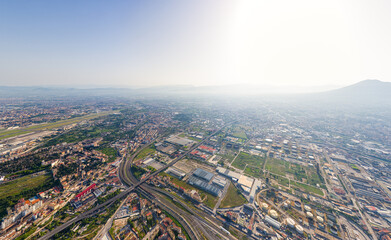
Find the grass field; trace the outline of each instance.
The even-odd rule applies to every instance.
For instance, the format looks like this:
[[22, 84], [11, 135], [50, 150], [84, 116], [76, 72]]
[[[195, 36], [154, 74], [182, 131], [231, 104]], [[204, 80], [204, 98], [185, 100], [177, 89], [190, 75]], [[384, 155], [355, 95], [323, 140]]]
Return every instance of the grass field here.
[[235, 131], [232, 135], [235, 137], [243, 139], [247, 139], [247, 137], [246, 133], [242, 130], [238, 131]]
[[150, 146], [146, 148], [141, 151], [135, 158], [135, 160], [142, 159], [143, 159], [149, 155], [155, 153], [156, 151], [154, 147], [152, 146]]
[[247, 136], [245, 132], [247, 130], [242, 126], [235, 126], [232, 130], [232, 136], [243, 139], [243, 140], [247, 140]]
[[244, 170], [244, 169], [246, 165], [261, 168], [263, 165], [265, 161], [266, 160], [262, 157], [243, 152], [240, 152], [240, 153], [232, 164], [232, 166], [239, 169]]
[[267, 162], [265, 168], [272, 173], [281, 175], [290, 174], [295, 175], [295, 172], [301, 170], [300, 166], [297, 164], [293, 164], [291, 163], [280, 159], [270, 158]]
[[324, 195], [322, 190], [323, 189], [312, 186], [311, 186], [304, 184], [303, 184], [293, 181], [290, 182], [292, 188], [298, 188], [305, 192], [310, 193], [314, 193], [319, 195], [322, 196]]
[[289, 179], [288, 179], [284, 177], [279, 176], [271, 174], [270, 174], [273, 179], [275, 179], [280, 185], [284, 186], [289, 187]]
[[0, 199], [6, 198], [12, 196], [20, 194], [22, 191], [35, 188], [43, 184], [52, 180], [51, 176], [47, 174], [43, 174], [45, 175], [33, 176], [29, 175], [29, 176], [22, 177], [17, 179], [0, 185]]
[[267, 162], [265, 167], [269, 172], [280, 175], [284, 176], [288, 175], [292, 175], [296, 181], [302, 182], [304, 178], [306, 182], [311, 185], [316, 186], [316, 184], [318, 184], [322, 185], [323, 181], [319, 176], [316, 171], [316, 167], [303, 166], [299, 164], [289, 162], [279, 159], [270, 158]]
[[87, 120], [95, 118], [109, 114], [110, 112], [100, 112], [102, 113], [90, 114], [85, 116], [62, 120], [56, 122], [50, 123], [45, 123], [26, 127], [9, 130], [4, 130], [0, 131], [0, 140], [25, 134], [30, 133], [37, 131], [48, 130], [53, 129], [80, 122], [80, 121]]
[[261, 172], [261, 168], [251, 166], [247, 166], [244, 171], [244, 173], [250, 176], [257, 178], [260, 178], [264, 175]]
[[240, 206], [247, 203], [247, 201], [237, 188], [231, 183], [226, 194], [219, 207], [222, 208], [229, 208], [233, 207]]
[[222, 157], [222, 158], [227, 160], [227, 161], [231, 163], [235, 157], [236, 153], [232, 151], [228, 151], [228, 149], [225, 154], [220, 154], [220, 153], [216, 155], [218, 155]]

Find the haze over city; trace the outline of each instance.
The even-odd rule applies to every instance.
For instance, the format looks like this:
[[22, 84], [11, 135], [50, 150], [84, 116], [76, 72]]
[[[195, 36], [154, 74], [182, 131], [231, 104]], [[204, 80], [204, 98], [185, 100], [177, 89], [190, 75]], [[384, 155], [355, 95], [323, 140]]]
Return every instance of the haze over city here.
[[285, 87], [293, 86], [314, 89], [329, 89], [348, 85], [367, 79], [391, 80], [391, 70], [389, 66], [391, 55], [391, 3], [387, 1], [284, 1], [119, 1], [115, 2], [97, 1], [68, 1], [64, 2], [42, 1], [9, 1], [1, 3], [0, 14], [0, 49], [2, 53], [0, 59], [0, 85], [15, 86], [62, 86], [85, 87], [108, 86], [144, 87], [168, 85], [191, 85], [195, 86], [236, 85], [240, 84]]
[[107, 1], [96, 0], [74, 1], [23, 0], [0, 2], [0, 240], [270, 240], [391, 240], [391, 1], [339, 0], [319, 1], [311, 0], [287, 1], [239, 0], [159, 1], [155, 0]]

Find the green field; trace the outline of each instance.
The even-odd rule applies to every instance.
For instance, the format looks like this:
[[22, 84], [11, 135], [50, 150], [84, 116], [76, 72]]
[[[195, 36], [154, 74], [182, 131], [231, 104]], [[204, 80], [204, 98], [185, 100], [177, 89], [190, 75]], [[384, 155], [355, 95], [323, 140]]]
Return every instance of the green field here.
[[46, 182], [50, 182], [51, 180], [51, 176], [47, 174], [43, 175], [37, 176], [36, 177], [32, 177], [31, 175], [19, 178], [10, 182], [5, 183], [0, 185], [0, 199], [9, 197], [14, 195], [18, 195], [20, 193], [25, 190], [34, 188], [39, 186], [45, 183]]
[[240, 153], [232, 164], [232, 166], [239, 169], [244, 170], [244, 169], [246, 165], [260, 168], [263, 166], [265, 159], [262, 157], [243, 152], [240, 152]]
[[279, 183], [277, 184], [283, 185], [281, 186], [289, 187], [289, 179], [288, 179], [285, 177], [278, 176], [276, 175], [271, 174], [269, 175]]
[[7, 214], [7, 208], [12, 207], [16, 204], [19, 199], [23, 198], [27, 199], [35, 195], [39, 192], [44, 191], [54, 186], [55, 182], [50, 174], [43, 174], [45, 175], [34, 176], [30, 175], [22, 177], [6, 183], [0, 185], [0, 219]]
[[240, 131], [235, 131], [232, 135], [235, 137], [243, 139], [247, 139], [247, 137], [246, 133], [242, 130]]
[[229, 208], [233, 207], [240, 206], [247, 203], [247, 201], [237, 188], [231, 183], [226, 194], [219, 207], [222, 208]]
[[247, 136], [245, 132], [246, 131], [245, 127], [241, 126], [235, 126], [235, 127], [231, 129], [232, 135], [234, 137], [241, 138], [239, 139], [247, 140]]
[[247, 166], [244, 171], [245, 174], [256, 178], [261, 178], [263, 175], [261, 171], [261, 168], [251, 166]]
[[294, 181], [290, 182], [292, 188], [298, 188], [305, 192], [318, 194], [323, 196], [323, 191], [317, 187], [317, 183], [322, 187], [324, 187], [324, 183], [323, 179], [319, 176], [315, 167], [305, 166], [298, 164], [289, 162], [279, 159], [274, 159], [268, 159], [265, 167], [270, 173], [278, 182], [280, 184], [287, 187], [289, 186], [289, 180], [287, 179], [290, 174], [290, 179], [293, 176]]
[[283, 160], [273, 158], [269, 158], [267, 162], [265, 168], [267, 170], [272, 173], [281, 175], [285, 176], [287, 174], [291, 174], [295, 176], [297, 175], [294, 173], [302, 171], [302, 167], [300, 165], [291, 163]]
[[231, 163], [235, 157], [236, 153], [232, 151], [230, 151], [226, 150], [228, 151], [224, 154], [222, 154], [218, 153], [217, 155], [222, 157], [224, 159]]
[[142, 159], [143, 159], [149, 155], [151, 155], [155, 153], [156, 151], [154, 147], [154, 145], [153, 147], [152, 145], [148, 147], [139, 152], [137, 156], [136, 155], [135, 160]]
[[318, 194], [318, 195], [322, 196], [324, 195], [322, 190], [323, 189], [312, 186], [311, 186], [304, 184], [303, 184], [293, 181], [290, 182], [292, 188], [297, 188], [305, 192], [310, 193]]
[[8, 130], [4, 130], [0, 131], [0, 140], [21, 135], [38, 131], [49, 130], [61, 127], [75, 123], [77, 123], [84, 120], [87, 120], [95, 118], [109, 114], [109, 112], [101, 112], [103, 113], [91, 114], [85, 116], [62, 120], [56, 122], [50, 123], [46, 123], [25, 127], [16, 129]]

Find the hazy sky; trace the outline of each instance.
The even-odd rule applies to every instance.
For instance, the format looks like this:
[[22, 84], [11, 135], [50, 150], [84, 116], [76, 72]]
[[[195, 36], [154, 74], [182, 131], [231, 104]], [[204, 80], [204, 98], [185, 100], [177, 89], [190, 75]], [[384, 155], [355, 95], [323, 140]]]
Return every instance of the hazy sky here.
[[367, 79], [391, 80], [391, 1], [368, 0], [286, 1], [241, 0], [236, 1], [222, 0], [172, 1], [168, 0], [112, 1], [60, 1], [17, 0], [0, 2], [0, 85], [114, 85], [145, 86], [178, 84], [209, 85], [236, 84], [241, 83], [267, 85], [301, 85], [305, 86], [346, 85]]

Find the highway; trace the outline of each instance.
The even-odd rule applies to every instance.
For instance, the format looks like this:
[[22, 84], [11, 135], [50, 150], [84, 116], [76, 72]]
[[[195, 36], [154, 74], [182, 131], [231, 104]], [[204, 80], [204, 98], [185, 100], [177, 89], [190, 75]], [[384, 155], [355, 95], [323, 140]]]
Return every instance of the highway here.
[[211, 137], [215, 135], [220, 132], [222, 128], [213, 133], [203, 140], [195, 145], [171, 162], [164, 167], [156, 171], [137, 183], [129, 187], [129, 188], [110, 199], [109, 199], [103, 203], [98, 205], [87, 211], [82, 213], [76, 217], [68, 221], [57, 227], [45, 235], [38, 239], [43, 240], [49, 239], [56, 234], [64, 230], [69, 227], [73, 224], [82, 220], [86, 218], [91, 217], [103, 211], [117, 200], [121, 199], [126, 196], [144, 183], [151, 178], [152, 178], [173, 165], [184, 158], [188, 154], [206, 141]]
[[[153, 201], [162, 208], [166, 210], [178, 220], [183, 220], [180, 222], [189, 233], [191, 239], [204, 239], [205, 237], [208, 239], [216, 239], [216, 235], [218, 235], [220, 239], [236, 239], [220, 229], [221, 226], [215, 222], [220, 222], [215, 218], [211, 218], [210, 214], [208, 214], [202, 211], [197, 211], [181, 201], [181, 199], [161, 189], [144, 184], [136, 190], [145, 197], [156, 201]], [[130, 169], [134, 159], [142, 150], [150, 146], [152, 143], [144, 145], [134, 154], [124, 161], [122, 161], [119, 170], [119, 176], [123, 184], [127, 186], [133, 186], [139, 182], [134, 176]], [[219, 130], [194, 146], [188, 151], [181, 156], [181, 159], [194, 149], [201, 145], [211, 137], [218, 133], [221, 130]], [[181, 205], [182, 209], [175, 205], [174, 202]], [[195, 237], [191, 237], [192, 234]], [[180, 216], [179, 218], [175, 216]]]
[[[158, 188], [152, 187], [144, 183], [141, 187], [136, 190], [145, 197], [153, 201], [160, 207], [166, 210], [178, 220], [182, 220], [184, 222], [180, 222], [188, 232], [190, 231], [189, 235], [196, 236], [190, 239], [205, 239], [201, 236], [199, 236], [199, 232], [208, 239], [215, 239], [214, 235], [219, 235], [223, 239], [230, 239], [228, 235], [219, 229], [220, 225], [216, 224], [217, 219], [211, 219], [209, 215], [203, 212], [196, 213], [194, 209], [191, 208], [181, 201], [178, 197], [174, 196], [163, 190]], [[126, 168], [122, 168], [121, 175], [121, 180], [125, 185], [130, 186], [138, 182], [138, 181], [133, 175], [130, 170], [130, 167]], [[181, 205], [182, 208], [178, 208], [178, 206], [174, 204], [174, 202]], [[129, 159], [127, 163], [130, 163]], [[176, 216], [180, 216], [179, 218]]]

